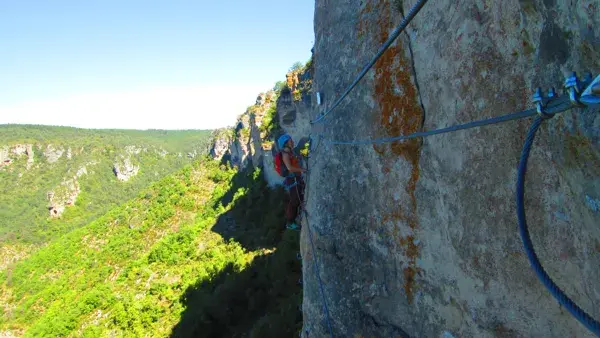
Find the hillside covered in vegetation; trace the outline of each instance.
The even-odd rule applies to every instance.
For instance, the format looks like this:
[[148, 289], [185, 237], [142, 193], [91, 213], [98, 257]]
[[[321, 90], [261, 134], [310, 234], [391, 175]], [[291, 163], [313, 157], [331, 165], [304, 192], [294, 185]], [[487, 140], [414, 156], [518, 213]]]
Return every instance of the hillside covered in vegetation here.
[[[114, 207], [132, 198], [151, 183], [179, 169], [207, 151], [210, 131], [116, 130], [90, 130], [66, 127], [15, 125], [0, 125], [0, 251], [6, 251], [8, 245], [34, 246], [48, 241], [90, 222]], [[12, 259], [4, 257], [3, 265]]]
[[0, 276], [0, 330], [18, 336], [74, 336], [95, 337], [122, 336], [233, 337], [240, 336], [263, 337], [283, 337], [296, 335], [301, 325], [300, 261], [296, 258], [299, 232], [285, 232], [282, 226], [284, 192], [268, 188], [259, 169], [247, 173], [235, 171], [210, 159], [201, 159], [177, 172], [160, 180], [138, 194], [134, 199], [110, 211], [94, 221], [52, 241], [26, 258], [8, 267]]

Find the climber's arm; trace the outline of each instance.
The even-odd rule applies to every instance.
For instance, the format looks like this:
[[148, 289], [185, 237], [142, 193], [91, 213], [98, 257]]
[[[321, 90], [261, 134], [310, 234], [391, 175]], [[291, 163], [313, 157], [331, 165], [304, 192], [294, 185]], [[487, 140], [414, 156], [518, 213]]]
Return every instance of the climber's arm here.
[[305, 169], [293, 166], [291, 162], [289, 154], [285, 153], [284, 152], [282, 157], [284, 163], [290, 172], [297, 173], [301, 173], [305, 172]]

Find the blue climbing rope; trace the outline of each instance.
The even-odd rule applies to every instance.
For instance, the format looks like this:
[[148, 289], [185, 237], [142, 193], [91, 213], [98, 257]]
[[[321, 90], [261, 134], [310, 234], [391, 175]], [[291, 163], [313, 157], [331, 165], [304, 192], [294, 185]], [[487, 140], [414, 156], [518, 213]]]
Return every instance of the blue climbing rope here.
[[600, 338], [600, 323], [594, 319], [578, 306], [556, 285], [543, 268], [536, 254], [529, 234], [524, 205], [524, 184], [527, 168], [527, 164], [532, 144], [536, 133], [544, 118], [540, 116], [534, 120], [530, 128], [522, 150], [518, 171], [516, 190], [516, 196], [517, 212], [520, 234], [529, 261], [537, 276], [558, 302], [563, 306], [581, 323]]
[[356, 86], [377, 61], [403, 31], [421, 9], [428, 0], [419, 0], [410, 10], [383, 45], [380, 48], [373, 58], [365, 65], [359, 74], [352, 83], [334, 103], [331, 108], [325, 112], [320, 114], [317, 118], [310, 122], [312, 124], [317, 123], [323, 120], [325, 116], [332, 112], [345, 98]]
[[[536, 108], [504, 115], [497, 117], [474, 121], [458, 125], [429, 131], [416, 132], [411, 134], [382, 138], [364, 140], [344, 141], [335, 140], [331, 141], [324, 140], [328, 143], [335, 145], [357, 145], [380, 144], [406, 140], [419, 137], [423, 137], [479, 127], [483, 126], [496, 124], [535, 116], [537, 113]], [[564, 95], [548, 102], [545, 111], [548, 114], [553, 114], [573, 107], [568, 95]]]
[[[324, 311], [329, 332], [331, 338], [334, 338], [331, 322], [323, 285], [320, 275], [320, 272], [317, 253], [315, 249], [311, 228], [308, 219], [308, 214], [304, 206], [306, 201], [302, 201], [302, 211], [304, 214], [306, 221], [306, 225], [308, 230], [309, 236], [310, 241], [313, 254], [313, 262], [316, 275], [319, 286], [323, 304]], [[308, 187], [308, 178], [305, 186]], [[297, 191], [299, 199], [300, 197], [299, 192]], [[308, 169], [308, 160], [307, 162], [307, 171]]]
[[324, 289], [322, 281], [320, 277], [317, 253], [316, 252], [313, 239], [312, 233], [308, 219], [308, 215], [303, 208], [305, 215], [306, 223], [309, 235], [311, 246], [313, 253], [313, 261], [320, 290], [323, 302], [324, 311], [326, 316], [326, 320], [329, 332], [331, 337], [334, 337], [328, 308], [327, 303], [325, 296]]

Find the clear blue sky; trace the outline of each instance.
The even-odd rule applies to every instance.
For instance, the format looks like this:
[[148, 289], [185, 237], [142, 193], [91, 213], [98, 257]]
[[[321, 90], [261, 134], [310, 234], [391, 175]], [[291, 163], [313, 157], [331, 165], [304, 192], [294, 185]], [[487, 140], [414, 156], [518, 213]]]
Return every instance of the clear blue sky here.
[[39, 123], [101, 128], [212, 128], [229, 124], [251, 104], [259, 92], [271, 88], [275, 81], [284, 79], [285, 73], [294, 62], [308, 60], [314, 39], [313, 28], [314, 0], [293, 1], [271, 0], [258, 1], [152, 0], [86, 0], [56, 1], [0, 0], [0, 123]]

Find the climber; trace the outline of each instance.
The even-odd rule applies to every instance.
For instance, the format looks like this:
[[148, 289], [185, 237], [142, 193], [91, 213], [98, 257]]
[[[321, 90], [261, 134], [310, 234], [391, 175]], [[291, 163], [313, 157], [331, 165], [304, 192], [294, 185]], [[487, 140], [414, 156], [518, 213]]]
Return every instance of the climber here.
[[301, 174], [307, 171], [301, 167], [298, 157], [294, 153], [294, 143], [292, 139], [289, 135], [285, 134], [278, 138], [277, 144], [280, 149], [275, 158], [275, 168], [278, 174], [285, 178], [283, 184], [286, 191], [288, 191], [289, 199], [285, 212], [287, 221], [286, 228], [293, 230], [299, 230], [300, 226], [295, 221], [298, 215], [299, 208], [304, 198], [304, 192], [305, 184]]

